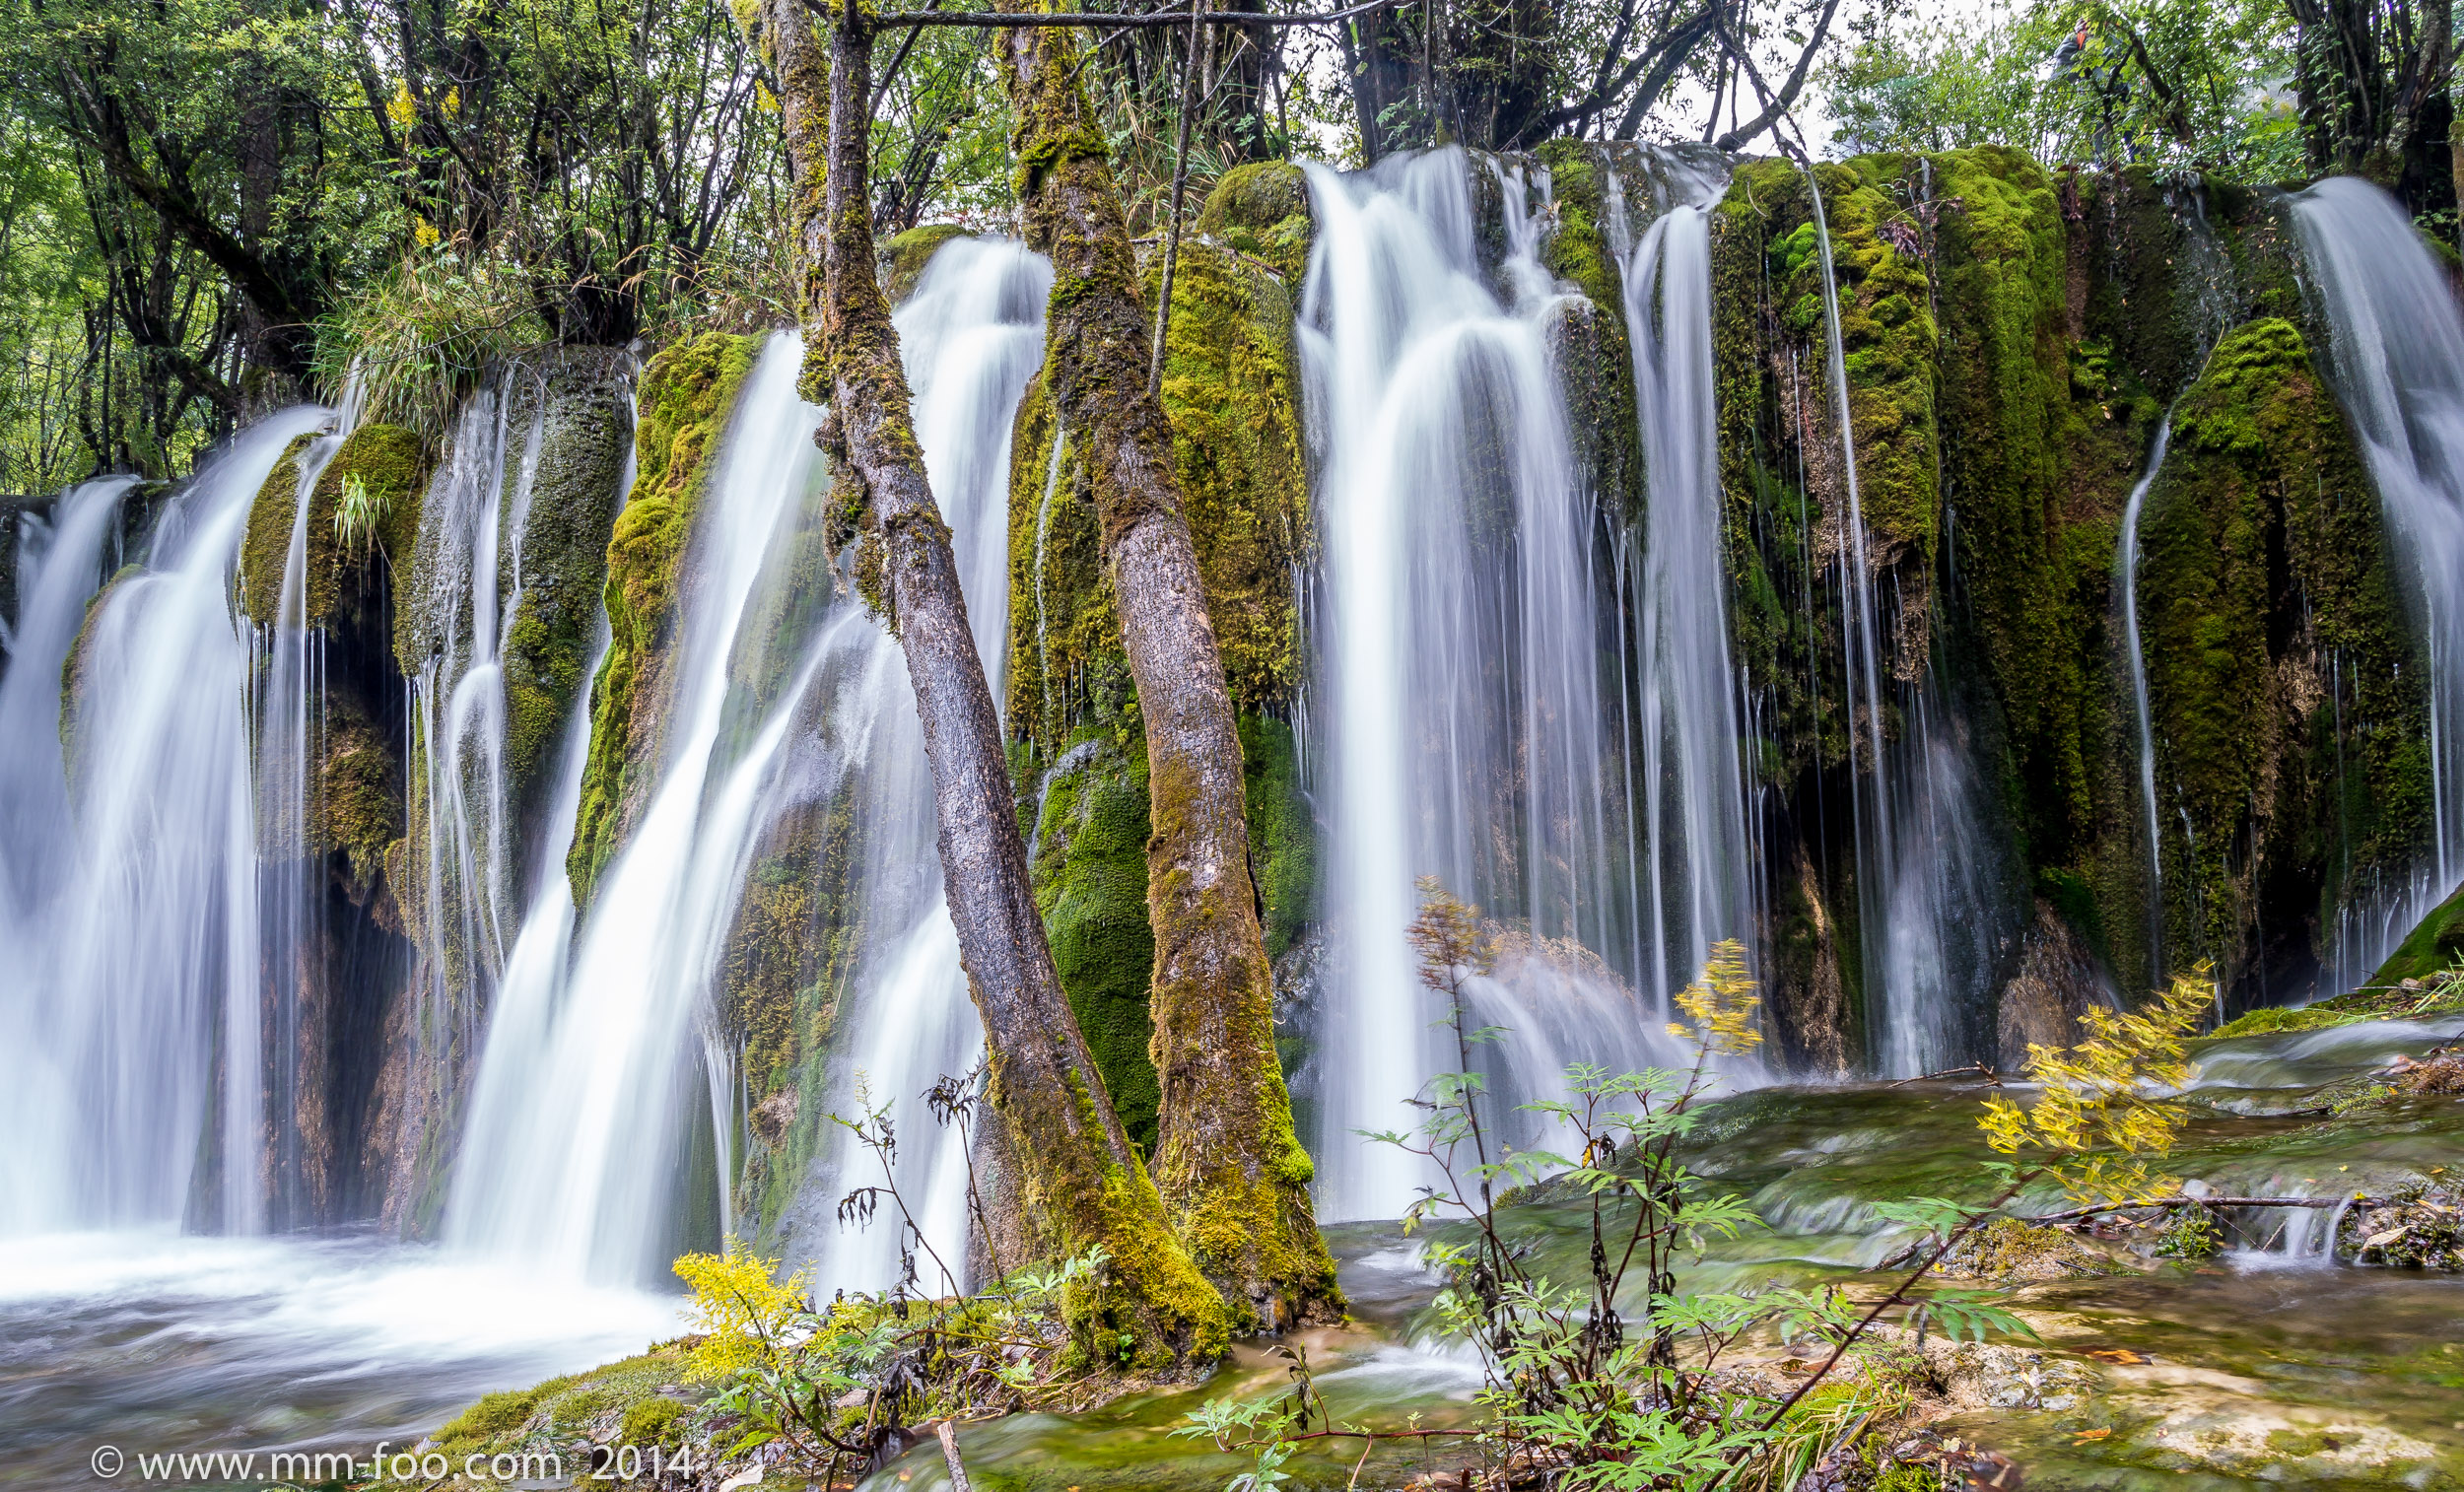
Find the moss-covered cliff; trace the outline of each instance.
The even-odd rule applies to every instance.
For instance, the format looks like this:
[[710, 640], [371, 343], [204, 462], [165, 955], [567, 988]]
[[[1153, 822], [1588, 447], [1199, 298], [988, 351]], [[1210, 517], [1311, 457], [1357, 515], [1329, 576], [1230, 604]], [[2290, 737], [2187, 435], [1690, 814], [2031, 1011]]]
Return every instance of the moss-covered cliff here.
[[2423, 671], [2392, 580], [2378, 503], [2352, 436], [2297, 328], [2270, 317], [2240, 326], [2223, 338], [2173, 413], [2173, 446], [2148, 498], [2141, 527], [2140, 596], [2164, 827], [2166, 931], [2180, 962], [2209, 956], [2241, 978], [2245, 1002], [2293, 991], [2313, 974], [2320, 938], [2347, 887], [2400, 873], [2427, 839], [2432, 806]]
[[[1830, 225], [1860, 492], [1880, 621], [1885, 739], [1903, 741], [1920, 693], [1952, 712], [1999, 803], [2013, 861], [2036, 890], [2038, 914], [2008, 928], [1995, 978], [2037, 986], [2050, 969], [2145, 988], [2163, 953], [2215, 956], [2249, 999], [2305, 991], [2354, 856], [2356, 878], [2396, 864], [2417, 819], [2391, 650], [2400, 646], [2370, 502], [2335, 411], [2289, 321], [2236, 331], [2212, 363], [2205, 350], [2253, 317], [2301, 313], [2282, 212], [2256, 194], [2129, 172], [2049, 174], [2017, 151], [1983, 149], [1926, 156], [1873, 156], [1815, 168]], [[1787, 162], [1745, 164], [1715, 214], [1714, 305], [1733, 643], [1756, 692], [1749, 757], [1766, 791], [1766, 863], [1801, 866], [1770, 898], [1774, 1010], [1860, 1023], [1853, 772], [1842, 631], [1844, 483], [1828, 374], [1818, 250], [1805, 174]], [[2201, 753], [2195, 719], [2158, 754], [2166, 890], [2163, 930], [2152, 936], [2145, 814], [2116, 574], [2126, 501], [2176, 394], [2175, 450], [2148, 503], [2139, 596], [2146, 654], [2198, 709], [2245, 712], [2265, 697], [2283, 726], [2242, 730], [2225, 762]], [[2189, 679], [2191, 617], [2221, 629], [2215, 678]], [[2220, 550], [2232, 533], [2254, 536], [2253, 579], [2226, 599], [2239, 572]], [[2318, 701], [2341, 702], [2346, 768], [2319, 775], [2339, 728], [2312, 718]], [[2266, 427], [2236, 447], [2225, 428]]]
[[760, 352], [763, 338], [711, 332], [679, 343], [655, 356], [640, 374], [635, 485], [608, 540], [603, 596], [610, 633], [609, 650], [592, 685], [589, 757], [568, 863], [579, 904], [586, 906], [597, 877], [612, 857], [654, 773], [659, 743], [660, 704], [668, 693], [668, 650], [676, 633], [678, 584], [695, 514], [729, 412]]
[[[1250, 789], [1252, 872], [1272, 952], [1288, 945], [1310, 914], [1312, 840], [1283, 720], [1302, 677], [1295, 576], [1312, 554], [1294, 321], [1297, 276], [1306, 263], [1309, 224], [1306, 187], [1297, 166], [1267, 162], [1227, 172], [1181, 250], [1161, 387], [1177, 472], [1244, 745]], [[1028, 389], [1014, 425], [1009, 530], [1011, 556], [1007, 709], [1037, 881], [1061, 974], [1124, 1121], [1141, 1142], [1151, 1140], [1158, 1088], [1146, 1050], [1146, 997], [1154, 950], [1145, 906], [1146, 790], [1137, 702], [1121, 644], [1117, 603], [1102, 558], [1091, 477], [1039, 380]], [[1145, 264], [1149, 302], [1159, 289], [1160, 259]]]

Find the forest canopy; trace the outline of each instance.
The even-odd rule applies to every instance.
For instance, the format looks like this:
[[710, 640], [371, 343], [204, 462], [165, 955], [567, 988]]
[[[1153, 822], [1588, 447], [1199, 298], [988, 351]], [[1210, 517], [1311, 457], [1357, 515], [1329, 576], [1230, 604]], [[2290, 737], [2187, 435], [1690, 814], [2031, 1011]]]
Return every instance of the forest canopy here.
[[[365, 399], [429, 435], [498, 351], [542, 342], [616, 345], [793, 320], [781, 108], [742, 13], [716, 0], [7, 0], [7, 92], [0, 99], [0, 493], [39, 494], [104, 470], [175, 478], [246, 419], [303, 396], [338, 399], [356, 369]], [[2054, 165], [2138, 163], [2260, 183], [2356, 170], [2395, 187], [2428, 227], [2454, 237], [2449, 11], [2413, 0], [1396, 0], [1327, 24], [1267, 25], [1236, 18], [1332, 13], [1294, 0], [1236, 0], [1206, 24], [1092, 27], [1085, 75], [1138, 237], [1163, 234], [1179, 166], [1186, 204], [1242, 162], [1308, 157], [1353, 166], [1432, 142], [1527, 151], [1551, 138], [1711, 141], [1727, 149], [1837, 156], [2006, 142]], [[873, 92], [870, 199], [883, 236], [929, 221], [1007, 229], [1015, 216], [1011, 124], [990, 27], [927, 23], [884, 30]]]

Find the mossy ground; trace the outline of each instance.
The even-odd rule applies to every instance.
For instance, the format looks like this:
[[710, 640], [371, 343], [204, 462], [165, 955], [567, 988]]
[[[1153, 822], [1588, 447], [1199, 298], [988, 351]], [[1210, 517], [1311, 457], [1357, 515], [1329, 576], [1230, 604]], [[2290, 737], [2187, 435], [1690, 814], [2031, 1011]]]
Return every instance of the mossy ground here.
[[[673, 1343], [607, 1365], [522, 1389], [488, 1393], [440, 1428], [427, 1441], [428, 1450], [442, 1454], [455, 1473], [503, 1455], [514, 1458], [556, 1456], [563, 1475], [576, 1485], [651, 1486], [654, 1478], [617, 1476], [613, 1465], [594, 1483], [588, 1447], [636, 1447], [647, 1463], [651, 1450], [672, 1453], [683, 1445], [693, 1413], [709, 1391], [688, 1383], [684, 1343]], [[518, 1481], [461, 1477], [454, 1486], [494, 1487]], [[388, 1470], [378, 1485], [430, 1485], [426, 1478], [395, 1479]]]

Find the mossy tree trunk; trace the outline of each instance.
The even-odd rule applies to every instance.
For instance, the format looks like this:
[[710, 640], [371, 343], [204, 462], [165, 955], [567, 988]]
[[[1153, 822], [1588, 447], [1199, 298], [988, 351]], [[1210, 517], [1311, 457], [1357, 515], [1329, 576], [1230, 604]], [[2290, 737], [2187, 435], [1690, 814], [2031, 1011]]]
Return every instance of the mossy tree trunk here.
[[764, 12], [787, 139], [807, 339], [806, 397], [829, 404], [844, 480], [859, 484], [868, 506], [866, 544], [878, 544], [883, 600], [907, 660], [935, 782], [938, 844], [949, 911], [992, 1053], [993, 1101], [1013, 1133], [1019, 1198], [1042, 1236], [1072, 1255], [1100, 1245], [1110, 1256], [1097, 1284], [1069, 1302], [1079, 1338], [1107, 1360], [1147, 1368], [1185, 1365], [1218, 1356], [1227, 1335], [1223, 1305], [1171, 1234], [1158, 1193], [1116, 1118], [1056, 973], [1031, 886], [997, 716], [973, 638], [946, 529], [929, 489], [888, 305], [879, 288], [867, 192], [871, 33], [867, 14], [849, 3], [828, 27], [828, 60], [800, 0], [767, 0]]
[[1152, 1055], [1162, 1089], [1155, 1171], [1180, 1237], [1237, 1313], [1267, 1329], [1326, 1315], [1335, 1300], [1335, 1272], [1310, 1209], [1311, 1162], [1297, 1140], [1273, 1041], [1271, 978], [1250, 874], [1242, 747], [1175, 469], [1171, 431], [1146, 379], [1152, 322], [1142, 305], [1127, 222], [1103, 139], [1078, 75], [1079, 42], [1061, 28], [1003, 32], [998, 56], [1017, 120], [1014, 142], [1027, 241], [1055, 261], [1044, 378], [1061, 423], [1085, 451], [1150, 763], [1148, 904], [1155, 944]]

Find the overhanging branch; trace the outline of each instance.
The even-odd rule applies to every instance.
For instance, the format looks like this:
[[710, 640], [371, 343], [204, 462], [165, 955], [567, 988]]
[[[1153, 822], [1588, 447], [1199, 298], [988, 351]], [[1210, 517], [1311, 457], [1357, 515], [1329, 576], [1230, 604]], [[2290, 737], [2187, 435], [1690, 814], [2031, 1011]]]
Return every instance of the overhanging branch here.
[[[1186, 27], [1192, 24], [1188, 10], [1178, 9], [1146, 13], [1011, 12], [928, 11], [888, 12], [871, 19], [875, 30], [935, 26], [1010, 29], [1061, 27], [1125, 29]], [[1240, 27], [1299, 27], [1335, 24], [1400, 4], [1405, 0], [1370, 0], [1363, 4], [1336, 11], [1280, 15], [1231, 11], [1210, 13], [1203, 18], [1204, 24]], [[826, 0], [804, 0], [811, 9], [825, 15], [836, 14]]]

